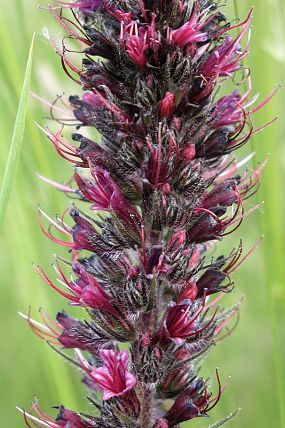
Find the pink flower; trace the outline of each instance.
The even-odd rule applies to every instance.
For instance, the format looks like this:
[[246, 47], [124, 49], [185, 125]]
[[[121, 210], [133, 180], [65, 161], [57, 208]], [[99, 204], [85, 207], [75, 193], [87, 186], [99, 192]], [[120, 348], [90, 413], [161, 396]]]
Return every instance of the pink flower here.
[[[90, 428], [92, 427], [92, 423], [85, 420], [79, 415], [72, 411], [61, 406], [59, 414], [56, 421], [59, 425], [60, 427], [69, 428]], [[54, 428], [54, 425], [49, 425]]]
[[91, 92], [86, 92], [88, 93], [84, 93], [82, 97], [83, 101], [95, 107], [102, 107], [102, 102], [96, 94]]
[[129, 392], [136, 384], [136, 379], [134, 375], [127, 371], [128, 361], [128, 351], [124, 350], [119, 353], [117, 350], [103, 349], [100, 352], [100, 356], [103, 362], [103, 367], [92, 370], [91, 375], [92, 378], [103, 391], [103, 399], [108, 400], [113, 397], [123, 396]]
[[190, 303], [184, 303], [171, 306], [168, 311], [165, 321], [165, 330], [167, 335], [175, 344], [180, 345], [184, 343], [189, 336], [195, 336], [197, 329], [197, 322], [195, 322], [202, 310], [202, 307], [201, 307], [193, 313], [192, 304]]
[[175, 94], [168, 92], [167, 91], [163, 99], [160, 104], [160, 113], [162, 117], [168, 117], [173, 113], [175, 101]]
[[[209, 38], [209, 34], [208, 33], [211, 26], [212, 28], [212, 23], [215, 27], [215, 13], [211, 15], [205, 20], [205, 13], [202, 12], [201, 7], [200, 1], [196, 1], [194, 5], [189, 21], [187, 22], [179, 28], [170, 32], [170, 36], [176, 45], [182, 47], [191, 44], [199, 43], [203, 42], [207, 42]], [[180, 2], [180, 9], [183, 10], [183, 6]], [[202, 30], [206, 30], [203, 32]]]
[[70, 279], [68, 281], [60, 266], [57, 262], [55, 269], [58, 274], [60, 282], [68, 291], [67, 292], [52, 283], [42, 269], [37, 268], [38, 273], [45, 282], [60, 294], [69, 300], [71, 305], [78, 306], [86, 306], [94, 309], [105, 308], [111, 306], [109, 304], [110, 298], [92, 275], [86, 272], [82, 266], [76, 261], [73, 265], [73, 270], [77, 276], [77, 280]]
[[208, 37], [207, 33], [204, 33], [199, 31], [200, 27], [196, 16], [192, 19], [190, 19], [190, 21], [186, 23], [181, 27], [176, 30], [173, 31], [172, 36], [173, 41], [179, 46], [184, 46], [187, 44], [207, 41]]
[[239, 178], [230, 178], [217, 185], [210, 191], [206, 192], [199, 205], [204, 208], [208, 209], [212, 209], [220, 207], [227, 207], [237, 202], [239, 193], [238, 186], [239, 182]]
[[[213, 407], [209, 405], [213, 403], [210, 400], [211, 394], [207, 389], [205, 381], [200, 378], [194, 380], [190, 386], [184, 390], [179, 394], [170, 410], [167, 413], [166, 418], [170, 426], [178, 425], [176, 424], [190, 420], [198, 416], [206, 414], [207, 410]], [[216, 404], [220, 397], [220, 393], [216, 399], [215, 397], [214, 403]]]
[[72, 229], [72, 235], [73, 243], [72, 248], [79, 250], [84, 249], [90, 251], [95, 252], [98, 247], [97, 239], [99, 235], [93, 225], [88, 221], [79, 215], [77, 211], [73, 209], [70, 214], [73, 219], [75, 223]]
[[230, 75], [236, 71], [240, 68], [239, 60], [241, 55], [241, 48], [239, 44], [229, 36], [225, 38], [224, 44], [213, 50], [202, 67], [201, 72], [205, 79], [214, 76], [226, 77]]
[[85, 350], [93, 354], [97, 354], [98, 349], [102, 347], [105, 341], [100, 338], [94, 331], [90, 326], [85, 323], [79, 321], [69, 316], [65, 312], [61, 312], [57, 314], [57, 321], [62, 331], [58, 338], [59, 343], [66, 349], [75, 348]]
[[130, 57], [134, 62], [137, 65], [142, 69], [144, 69], [147, 63], [147, 58], [145, 52], [149, 49], [150, 45], [149, 40], [149, 30], [142, 27], [138, 30], [137, 25], [134, 24], [132, 34], [127, 34], [127, 38], [125, 43], [127, 51]]
[[77, 173], [75, 173], [75, 179], [80, 190], [85, 197], [95, 204], [90, 208], [95, 210], [112, 211], [122, 220], [128, 225], [132, 225], [134, 218], [140, 224], [140, 218], [136, 210], [126, 199], [120, 189], [110, 177], [110, 173], [96, 166], [91, 172], [93, 180], [92, 181], [82, 177]]

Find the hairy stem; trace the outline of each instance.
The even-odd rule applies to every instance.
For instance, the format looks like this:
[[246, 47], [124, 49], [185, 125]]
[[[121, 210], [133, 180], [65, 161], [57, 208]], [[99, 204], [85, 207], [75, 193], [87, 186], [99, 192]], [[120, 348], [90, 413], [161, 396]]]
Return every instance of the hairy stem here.
[[[148, 312], [142, 315], [142, 332], [147, 333], [151, 339], [154, 335], [157, 329], [160, 304], [160, 286], [159, 279], [158, 281], [155, 273], [154, 275], [153, 284], [155, 292], [152, 303], [153, 305], [152, 309]], [[152, 423], [152, 418], [154, 407], [154, 393], [149, 382], [141, 385], [142, 386], [141, 397], [142, 408], [141, 415], [141, 426], [144, 428], [151, 428], [153, 424]], [[143, 367], [143, 362], [141, 362], [140, 366]]]
[[144, 428], [151, 428], [152, 424], [152, 420], [153, 400], [153, 394], [151, 390], [150, 390], [148, 386], [145, 386], [143, 395], [142, 410], [141, 426]]

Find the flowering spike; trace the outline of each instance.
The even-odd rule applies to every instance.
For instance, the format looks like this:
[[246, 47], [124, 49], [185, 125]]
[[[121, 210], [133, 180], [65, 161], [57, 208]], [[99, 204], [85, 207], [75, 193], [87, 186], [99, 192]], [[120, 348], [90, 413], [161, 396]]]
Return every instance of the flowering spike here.
[[[243, 60], [248, 55], [252, 9], [243, 21], [230, 25], [219, 3], [211, 0], [137, 0], [74, 0], [57, 0], [47, 7], [57, 22], [78, 47], [77, 51], [82, 57], [82, 67], [75, 66], [67, 56], [67, 49], [54, 46], [66, 74], [83, 89], [80, 95], [71, 95], [68, 103], [60, 96], [52, 104], [36, 96], [50, 111], [51, 118], [60, 125], [57, 131], [40, 127], [59, 155], [76, 167], [73, 178], [65, 184], [40, 176], [42, 180], [78, 202], [59, 217], [51, 218], [38, 208], [40, 230], [54, 242], [68, 248], [71, 255], [71, 263], [58, 257], [54, 266], [58, 279], [53, 283], [41, 268], [36, 268], [43, 281], [65, 298], [70, 305], [83, 307], [88, 320], [78, 320], [60, 311], [54, 321], [41, 310], [41, 324], [27, 315], [23, 316], [33, 332], [84, 373], [83, 380], [90, 390], [101, 393], [88, 417], [59, 406], [57, 419], [48, 417], [35, 401], [29, 413], [22, 410], [26, 426], [57, 428], [177, 428], [185, 421], [207, 415], [218, 403], [224, 391], [217, 371], [218, 393], [213, 397], [206, 380], [198, 376], [197, 365], [214, 344], [231, 334], [239, 321], [239, 304], [225, 311], [221, 306], [222, 297], [233, 289], [232, 275], [258, 246], [260, 240], [243, 256], [243, 242], [227, 255], [211, 256], [219, 241], [232, 233], [259, 205], [247, 208], [247, 201], [259, 188], [261, 172], [267, 162], [260, 164], [256, 171], [242, 170], [254, 154], [249, 155], [239, 162], [233, 153], [248, 142], [249, 138], [276, 120], [254, 128], [252, 116], [274, 96], [277, 88], [264, 100], [257, 103], [258, 96], [252, 94], [251, 73], [245, 72], [246, 93], [240, 93], [241, 86], [218, 98], [218, 89], [228, 77], [234, 82], [236, 73], [244, 69]], [[78, 128], [97, 128], [97, 142], [80, 134]], [[72, 144], [62, 135], [65, 125], [77, 126], [77, 133], [71, 134]], [[68, 276], [62, 263], [73, 271]], [[66, 219], [67, 211], [71, 218], [71, 227]], [[67, 353], [74, 349], [75, 359]]]

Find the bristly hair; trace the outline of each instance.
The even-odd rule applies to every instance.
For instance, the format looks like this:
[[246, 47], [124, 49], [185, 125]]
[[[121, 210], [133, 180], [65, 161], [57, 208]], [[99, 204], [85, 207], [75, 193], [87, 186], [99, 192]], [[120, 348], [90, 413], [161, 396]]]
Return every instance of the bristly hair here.
[[[68, 103], [59, 96], [51, 108], [51, 116], [59, 125], [58, 132], [42, 129], [59, 154], [76, 167], [74, 175], [64, 186], [48, 178], [40, 177], [72, 199], [74, 204], [61, 217], [51, 218], [39, 207], [39, 225], [44, 234], [56, 243], [70, 249], [71, 262], [57, 257], [54, 265], [57, 281], [47, 276], [42, 268], [35, 267], [44, 282], [64, 297], [70, 305], [84, 307], [88, 320], [75, 320], [64, 312], [58, 313], [55, 322], [42, 310], [40, 322], [23, 315], [34, 333], [81, 370], [94, 410], [91, 415], [79, 414], [60, 405], [56, 419], [50, 418], [35, 400], [30, 412], [22, 411], [27, 426], [59, 428], [177, 428], [185, 421], [205, 416], [217, 405], [224, 391], [218, 371], [216, 393], [211, 392], [207, 380], [200, 376], [200, 365], [214, 344], [232, 333], [239, 319], [239, 304], [227, 310], [221, 309], [220, 300], [235, 287], [231, 275], [249, 256], [260, 240], [244, 255], [242, 241], [227, 255], [211, 256], [218, 242], [237, 229], [246, 217], [260, 206], [246, 208], [246, 201], [258, 190], [263, 163], [254, 171], [249, 168], [241, 172], [251, 155], [238, 163], [234, 153], [249, 141], [250, 137], [274, 121], [255, 129], [252, 123], [252, 115], [273, 97], [275, 90], [262, 102], [254, 106], [257, 98], [251, 95], [250, 71], [244, 65], [244, 59], [248, 56], [252, 8], [244, 20], [230, 23], [222, 12], [218, 1], [206, 0], [65, 0], [46, 7], [68, 35], [58, 51], [65, 73], [79, 85], [84, 94], [70, 96]], [[219, 98], [219, 89], [226, 80], [243, 81], [248, 88], [243, 95], [237, 89]], [[68, 37], [77, 41], [83, 67], [77, 68], [69, 58]], [[77, 132], [71, 135], [72, 143], [63, 138], [62, 131], [66, 125], [76, 125]], [[87, 128], [97, 128], [101, 138], [96, 142], [85, 136]], [[231, 414], [216, 426], [231, 419]], [[68, 354], [74, 348], [75, 356]]]

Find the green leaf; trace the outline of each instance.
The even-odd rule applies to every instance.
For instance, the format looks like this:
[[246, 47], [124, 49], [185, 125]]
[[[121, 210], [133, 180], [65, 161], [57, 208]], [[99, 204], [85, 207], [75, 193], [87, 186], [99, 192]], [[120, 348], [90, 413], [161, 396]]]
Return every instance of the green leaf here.
[[20, 99], [14, 128], [9, 152], [4, 174], [0, 196], [0, 231], [1, 231], [10, 196], [17, 167], [19, 160], [21, 147], [24, 135], [27, 105], [30, 85], [32, 65], [32, 59], [34, 40], [35, 33], [31, 42], [29, 54]]

